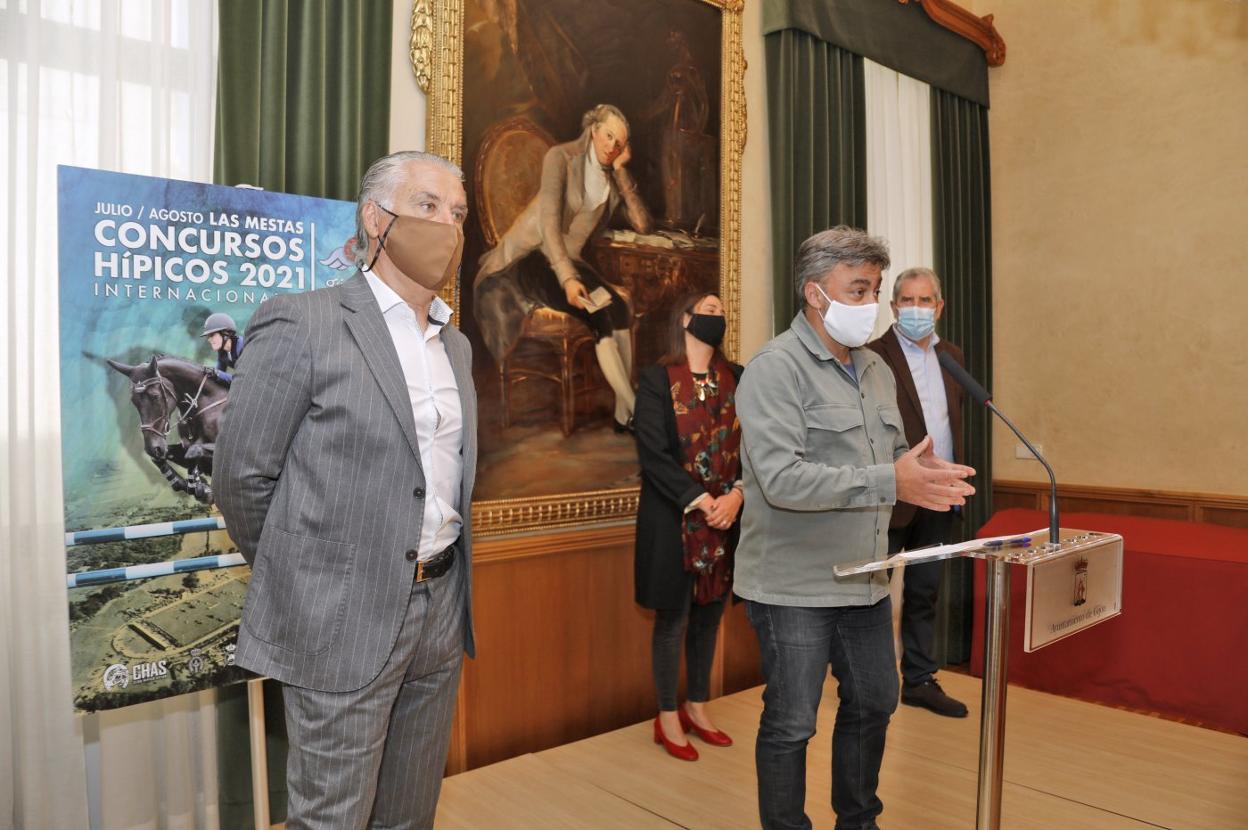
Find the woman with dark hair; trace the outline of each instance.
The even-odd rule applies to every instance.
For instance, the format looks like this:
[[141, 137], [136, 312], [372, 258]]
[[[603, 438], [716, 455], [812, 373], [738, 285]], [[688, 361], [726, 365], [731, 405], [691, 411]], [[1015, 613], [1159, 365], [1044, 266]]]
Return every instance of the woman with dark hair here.
[[[694, 761], [699, 756], [684, 734], [690, 730], [711, 746], [731, 746], [732, 740], [712, 724], [703, 706], [709, 695], [709, 678], [718, 628], [732, 581], [732, 555], [738, 535], [742, 493], [739, 479], [741, 435], [734, 402], [742, 367], [727, 360], [719, 349], [726, 329], [723, 305], [715, 294], [699, 293], [676, 305], [669, 331], [669, 349], [658, 365], [649, 367], [640, 374], [634, 421], [642, 475], [635, 550], [635, 596], [639, 604], [656, 612], [652, 648], [659, 713], [654, 724], [654, 737], [673, 757]], [[677, 709], [677, 690], [682, 639], [686, 647], [687, 705]]]

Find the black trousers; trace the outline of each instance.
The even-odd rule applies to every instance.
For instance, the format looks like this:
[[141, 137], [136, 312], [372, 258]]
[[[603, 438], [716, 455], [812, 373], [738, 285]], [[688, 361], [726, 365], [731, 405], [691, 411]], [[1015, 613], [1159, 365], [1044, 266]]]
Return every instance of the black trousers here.
[[[905, 565], [901, 618], [902, 655], [901, 671], [904, 682], [909, 685], [917, 685], [931, 680], [939, 667], [933, 655], [934, 628], [937, 596], [946, 561], [940, 561]], [[889, 554], [948, 542], [952, 539], [953, 513], [939, 512], [919, 508], [914, 518], [906, 527], [889, 530]]]
[[717, 633], [726, 602], [722, 598], [704, 605], [692, 603], [692, 592], [688, 592], [682, 608], [671, 610], [657, 610], [652, 640], [652, 663], [658, 702], [660, 711], [676, 711], [681, 645], [684, 640], [686, 660], [687, 699], [696, 702], [705, 702], [709, 697], [709, 683]]
[[517, 264], [519, 285], [528, 297], [550, 308], [572, 315], [586, 324], [599, 340], [610, 337], [614, 331], [630, 329], [630, 311], [611, 283], [605, 280], [587, 263], [577, 260], [573, 262], [578, 272], [578, 277], [589, 294], [601, 286], [611, 295], [612, 301], [607, 307], [592, 313], [568, 303], [566, 295], [553, 270], [539, 250], [528, 255]]

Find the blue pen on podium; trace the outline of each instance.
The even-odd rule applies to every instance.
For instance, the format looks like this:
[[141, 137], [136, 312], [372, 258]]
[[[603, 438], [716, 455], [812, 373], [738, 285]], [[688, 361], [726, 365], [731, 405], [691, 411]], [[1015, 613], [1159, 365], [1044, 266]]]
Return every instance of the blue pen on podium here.
[[1014, 548], [1022, 548], [1029, 547], [1031, 543], [1031, 538], [1029, 535], [1006, 540], [993, 540], [983, 543], [983, 547], [995, 549], [1007, 547]]

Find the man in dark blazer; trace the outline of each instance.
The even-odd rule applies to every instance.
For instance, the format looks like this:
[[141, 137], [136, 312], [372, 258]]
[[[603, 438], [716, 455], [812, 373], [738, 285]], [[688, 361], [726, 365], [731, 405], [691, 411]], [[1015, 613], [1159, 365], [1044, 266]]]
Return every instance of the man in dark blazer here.
[[467, 203], [460, 168], [436, 156], [408, 151], [374, 161], [361, 182], [357, 213], [357, 273], [339, 285], [306, 293], [277, 295], [265, 301], [251, 320], [216, 450], [214, 473], [217, 500], [232, 537], [253, 570], [238, 637], [237, 663], [281, 682], [289, 737], [287, 828], [431, 828], [446, 757], [463, 653], [474, 654], [471, 614], [471, 500], [477, 454], [476, 411], [469, 342], [450, 322], [451, 311], [435, 292], [458, 268]]
[[[928, 268], [911, 268], [898, 275], [893, 288], [892, 310], [897, 323], [869, 346], [882, 356], [895, 374], [898, 403], [907, 440], [912, 447], [930, 433], [935, 454], [953, 463], [964, 463], [962, 432], [962, 388], [940, 366], [936, 355], [948, 352], [960, 365], [964, 362], [961, 348], [938, 337], [933, 329], [945, 306], [938, 276]], [[903, 683], [900, 702], [952, 717], [966, 717], [967, 706], [945, 694], [934, 676], [939, 666], [932, 655], [936, 600], [945, 562], [937, 561], [905, 566], [901, 619]], [[935, 512], [899, 500], [893, 508], [889, 532], [889, 554], [952, 541], [954, 512]]]

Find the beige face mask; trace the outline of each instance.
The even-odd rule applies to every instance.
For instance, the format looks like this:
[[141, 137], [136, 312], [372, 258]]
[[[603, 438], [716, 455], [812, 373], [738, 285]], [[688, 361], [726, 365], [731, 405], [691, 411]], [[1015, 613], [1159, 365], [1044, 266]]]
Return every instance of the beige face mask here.
[[380, 237], [378, 249], [369, 265], [370, 271], [383, 248], [394, 265], [408, 279], [432, 291], [438, 291], [457, 274], [462, 258], [464, 243], [463, 231], [459, 225], [432, 221], [397, 214], [377, 204], [382, 211], [395, 217]]

